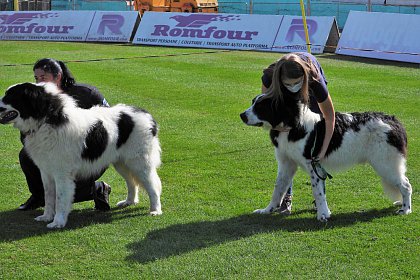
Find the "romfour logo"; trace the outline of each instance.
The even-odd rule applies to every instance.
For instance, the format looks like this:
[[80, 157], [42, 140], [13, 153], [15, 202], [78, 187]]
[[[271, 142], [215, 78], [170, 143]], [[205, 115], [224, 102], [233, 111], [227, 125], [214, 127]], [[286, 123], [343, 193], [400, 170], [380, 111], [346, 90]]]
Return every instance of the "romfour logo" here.
[[101, 21], [98, 27], [97, 33], [101, 35], [105, 35], [106, 34], [106, 30], [108, 30], [114, 35], [118, 35], [122, 34], [122, 33], [121, 29], [124, 24], [124, 18], [122, 15], [112, 14], [107, 14], [102, 16]]
[[[74, 29], [74, 26], [60, 25], [52, 26], [54, 25], [40, 25], [39, 20], [58, 17], [58, 13], [14, 13], [9, 15], [0, 15], [0, 33], [39, 33], [62, 34], [69, 33], [69, 29], [70, 30]], [[35, 20], [37, 22], [28, 23]]]
[[202, 27], [215, 22], [222, 22], [237, 21], [241, 20], [240, 15], [220, 15], [192, 14], [187, 16], [177, 15], [169, 18], [178, 22], [173, 28], [169, 25], [160, 24], [154, 25], [154, 31], [150, 34], [154, 36], [172, 37], [195, 38], [210, 38], [221, 39], [248, 40], [252, 40], [252, 37], [258, 35], [258, 31], [227, 30], [219, 29], [215, 26], [210, 26], [205, 29]]
[[[303, 21], [302, 19], [293, 19], [290, 26], [285, 39], [288, 42], [293, 42], [294, 40], [295, 34], [297, 34], [304, 42], [305, 40], [305, 31]], [[318, 28], [318, 24], [315, 20], [307, 19], [308, 34], [311, 42], [315, 40], [312, 37], [316, 32]]]

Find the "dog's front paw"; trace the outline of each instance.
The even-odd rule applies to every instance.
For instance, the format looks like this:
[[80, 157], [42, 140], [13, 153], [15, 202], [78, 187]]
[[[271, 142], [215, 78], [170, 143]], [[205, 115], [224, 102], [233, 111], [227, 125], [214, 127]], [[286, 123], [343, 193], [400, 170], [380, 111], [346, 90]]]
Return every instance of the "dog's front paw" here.
[[328, 218], [324, 215], [322, 215], [322, 216], [317, 218], [319, 221], [324, 223], [328, 222]]
[[402, 208], [400, 209], [395, 213], [401, 215], [406, 215], [411, 213], [412, 212], [410, 208]]
[[47, 224], [47, 228], [51, 229], [55, 229], [64, 228], [65, 224], [65, 223], [53, 221], [52, 223]]
[[67, 215], [69, 214], [63, 213], [57, 213], [54, 218], [53, 222], [52, 222], [47, 225], [47, 228], [52, 229], [61, 228], [65, 227], [67, 220]]
[[160, 210], [153, 210], [155, 211], [150, 211], [150, 213], [149, 213], [151, 216], [155, 216], [162, 215], [162, 211]]
[[274, 209], [268, 208], [264, 208], [266, 209], [258, 209], [253, 211], [254, 214], [259, 214], [264, 215], [273, 213]]
[[39, 216], [35, 218], [34, 217], [35, 221], [44, 222], [51, 222], [53, 219], [53, 215], [44, 215], [46, 214]]
[[322, 213], [318, 213], [317, 215], [317, 219], [322, 222], [327, 222], [331, 215], [331, 213], [329, 210], [328, 212]]
[[128, 207], [128, 206], [137, 204], [139, 202], [134, 202], [126, 200], [122, 200], [124, 201], [121, 201], [117, 203], [117, 207], [122, 208]]

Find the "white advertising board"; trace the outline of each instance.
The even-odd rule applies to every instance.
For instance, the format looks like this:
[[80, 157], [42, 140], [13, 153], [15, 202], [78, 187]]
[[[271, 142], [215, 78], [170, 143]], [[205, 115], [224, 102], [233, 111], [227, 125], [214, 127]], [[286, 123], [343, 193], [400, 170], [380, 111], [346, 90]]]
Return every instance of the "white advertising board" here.
[[248, 50], [270, 50], [272, 46], [283, 16], [267, 15], [216, 14], [200, 13], [195, 14], [181, 13], [170, 13], [146, 12], [143, 16], [139, 27], [133, 40], [133, 44], [172, 46], [207, 48], [235, 49]]
[[[277, 36], [271, 51], [278, 52], [284, 52], [307, 51], [305, 31], [302, 17], [298, 16], [284, 16]], [[308, 33], [311, 49], [311, 53], [316, 54], [323, 53], [328, 40], [330, 36], [335, 38], [335, 42], [329, 41], [331, 44], [336, 46], [338, 41], [338, 28], [334, 17], [320, 17], [312, 16], [306, 18]]]
[[95, 15], [90, 28], [86, 41], [107, 42], [130, 42], [131, 36], [133, 32], [134, 27], [138, 18], [138, 11], [119, 11], [114, 12], [102, 11], [96, 11]]
[[[145, 12], [132, 44], [173, 46], [228, 49], [249, 50], [255, 50], [281, 52], [306, 51], [306, 42], [303, 24], [301, 17], [295, 16], [269, 15], [204, 14], [167, 13], [151, 12]], [[307, 21], [312, 53], [323, 53], [328, 39], [330, 44], [337, 45], [339, 35], [337, 25], [334, 17], [308, 17]]]
[[399, 61], [407, 62], [420, 63], [420, 15], [410, 14], [401, 14], [351, 11], [347, 20], [337, 47], [336, 53], [346, 55], [374, 58]]
[[22, 12], [2, 11], [0, 14], [0, 40], [34, 40], [57, 41], [85, 41], [87, 35], [95, 12], [93, 11], [46, 11]]

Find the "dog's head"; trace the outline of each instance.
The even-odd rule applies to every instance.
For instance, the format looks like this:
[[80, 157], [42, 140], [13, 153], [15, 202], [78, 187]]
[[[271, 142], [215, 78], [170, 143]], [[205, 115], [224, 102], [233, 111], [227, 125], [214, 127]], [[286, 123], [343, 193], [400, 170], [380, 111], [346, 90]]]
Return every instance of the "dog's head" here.
[[54, 125], [61, 123], [66, 119], [62, 111], [63, 109], [63, 104], [62, 100], [58, 95], [59, 91], [56, 86], [50, 83], [32, 84], [34, 83], [23, 83], [9, 87], [0, 101], [0, 124], [6, 124], [13, 123], [15, 127], [25, 133], [26, 132], [37, 128], [44, 122]]
[[260, 94], [253, 99], [251, 106], [247, 110], [240, 114], [242, 121], [246, 124], [252, 126], [262, 126], [269, 129], [275, 129], [292, 128], [296, 126], [298, 122], [300, 113], [298, 101], [286, 99], [281, 102], [270, 97], [264, 94]]

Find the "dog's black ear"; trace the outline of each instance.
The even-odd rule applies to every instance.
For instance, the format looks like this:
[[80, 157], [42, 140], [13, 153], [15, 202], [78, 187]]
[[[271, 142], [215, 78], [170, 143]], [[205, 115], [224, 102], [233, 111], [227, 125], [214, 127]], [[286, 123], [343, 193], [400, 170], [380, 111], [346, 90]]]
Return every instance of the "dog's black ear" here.
[[27, 104], [31, 113], [31, 117], [36, 119], [40, 119], [44, 118], [48, 119], [50, 114], [51, 108], [51, 101], [52, 95], [46, 91], [44, 86], [36, 85], [37, 84], [25, 83], [25, 89], [24, 94], [26, 95], [25, 100], [29, 100]]
[[44, 86], [27, 83], [25, 87], [25, 91], [24, 93], [29, 101], [27, 106], [30, 106], [31, 116], [36, 119], [40, 119], [45, 118], [45, 122], [52, 125], [57, 125], [61, 124], [67, 120], [63, 112], [63, 105], [61, 99], [55, 94], [50, 93], [46, 90]]
[[27, 99], [32, 101], [30, 102], [31, 110], [34, 114], [33, 118], [39, 119], [45, 117], [47, 110], [48, 106], [46, 98], [45, 100], [46, 95], [44, 87], [35, 85], [33, 84], [29, 84], [25, 93], [29, 98]]
[[51, 93], [47, 92], [43, 86], [42, 88], [43, 93], [38, 96], [38, 107], [44, 109], [46, 119], [45, 120], [46, 123], [56, 126], [58, 126], [68, 121], [67, 117], [63, 111], [64, 105], [62, 99], [56, 94]]
[[46, 123], [56, 126], [58, 126], [67, 122], [68, 120], [67, 116], [65, 115], [63, 111], [63, 107], [64, 107], [60, 99], [59, 99], [55, 96], [56, 97], [50, 101], [47, 113]]

